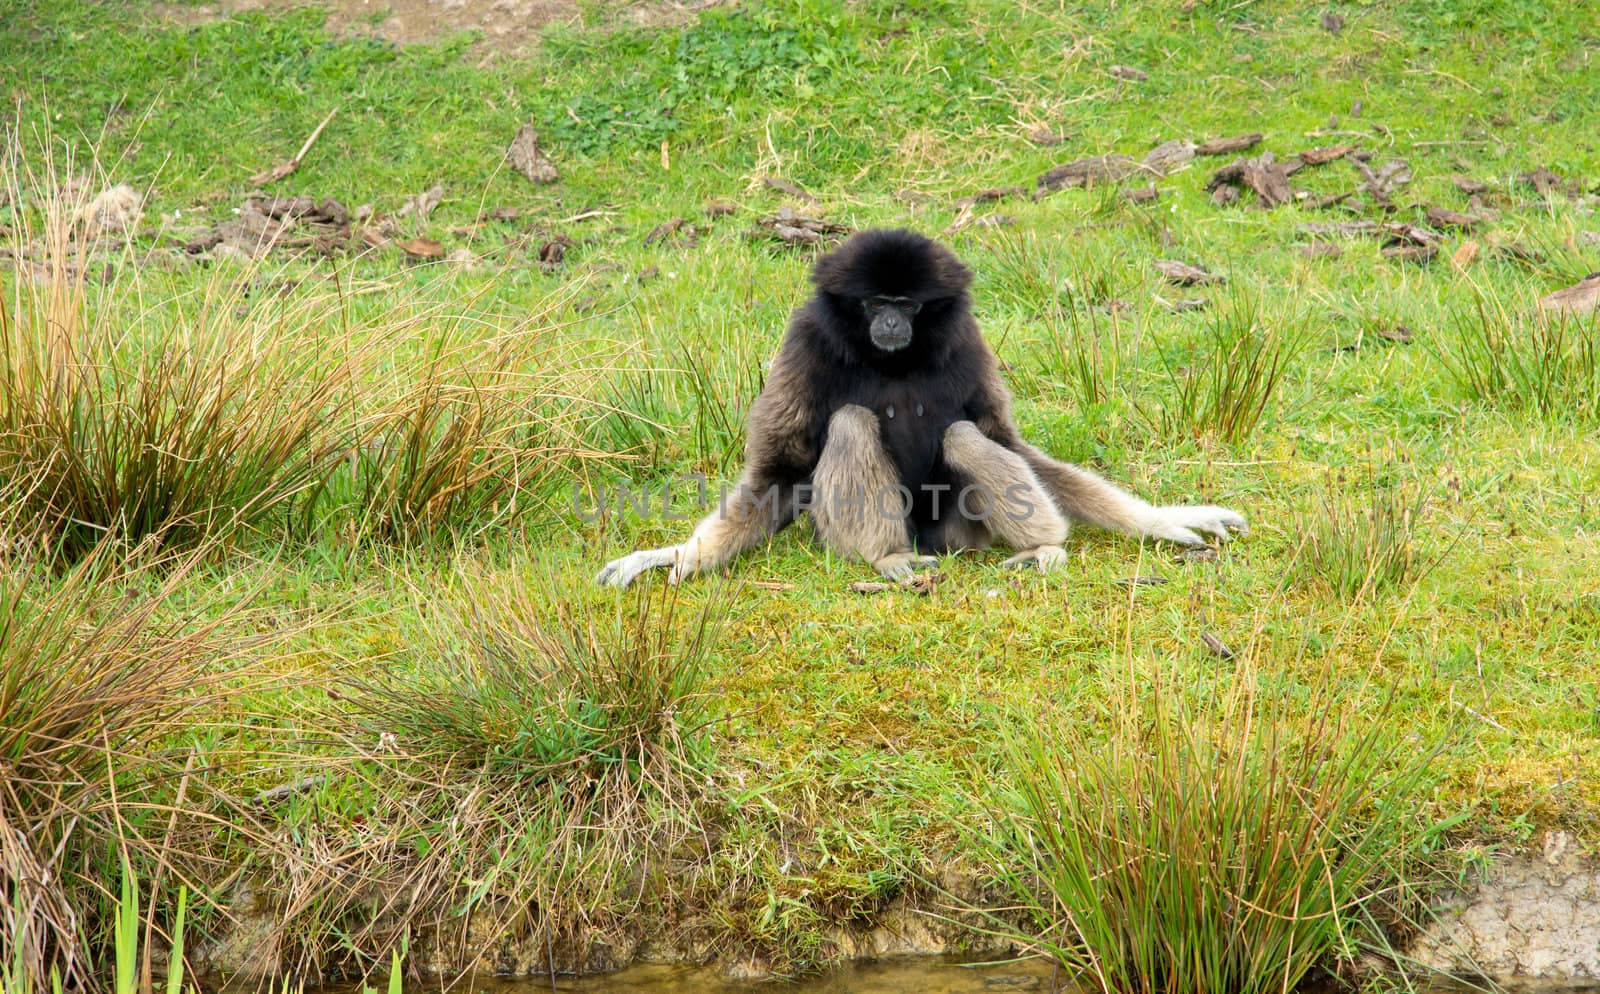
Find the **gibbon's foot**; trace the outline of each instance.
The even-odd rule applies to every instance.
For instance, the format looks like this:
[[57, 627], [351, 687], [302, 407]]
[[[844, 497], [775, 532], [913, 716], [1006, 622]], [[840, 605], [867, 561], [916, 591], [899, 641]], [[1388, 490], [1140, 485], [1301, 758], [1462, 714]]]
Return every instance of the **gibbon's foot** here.
[[680, 562], [683, 552], [683, 546], [670, 546], [658, 549], [637, 551], [608, 563], [596, 576], [598, 584], [619, 588], [626, 588], [641, 574], [648, 570], [671, 566], [673, 569], [668, 582], [676, 583], [679, 578]]
[[1189, 546], [1205, 545], [1209, 542], [1205, 535], [1210, 535], [1221, 541], [1229, 540], [1233, 532], [1248, 534], [1248, 526], [1243, 516], [1228, 509], [1214, 506], [1175, 506], [1151, 507], [1142, 528], [1142, 536], [1150, 538], [1161, 539]]
[[890, 553], [872, 562], [872, 566], [886, 579], [899, 581], [909, 578], [917, 567], [937, 565], [938, 557], [920, 555], [910, 552]]
[[1033, 566], [1046, 573], [1055, 571], [1066, 564], [1067, 558], [1064, 548], [1057, 545], [1044, 545], [1018, 553], [1007, 559], [1001, 564], [1002, 568], [1015, 569]]

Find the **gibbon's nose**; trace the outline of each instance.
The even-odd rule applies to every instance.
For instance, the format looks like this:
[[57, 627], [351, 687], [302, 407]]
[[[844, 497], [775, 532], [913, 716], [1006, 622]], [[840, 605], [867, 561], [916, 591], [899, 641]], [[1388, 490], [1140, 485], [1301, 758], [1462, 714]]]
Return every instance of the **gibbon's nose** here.
[[873, 319], [870, 329], [870, 336], [875, 346], [885, 351], [895, 351], [904, 347], [910, 343], [912, 336], [912, 327], [910, 321], [896, 309], [886, 309]]

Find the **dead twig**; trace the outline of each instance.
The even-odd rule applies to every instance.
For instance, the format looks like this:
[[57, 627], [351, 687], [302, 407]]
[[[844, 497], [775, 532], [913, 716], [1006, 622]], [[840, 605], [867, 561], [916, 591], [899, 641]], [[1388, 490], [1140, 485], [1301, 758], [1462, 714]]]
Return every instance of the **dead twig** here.
[[337, 114], [339, 108], [335, 107], [317, 126], [294, 157], [264, 172], [252, 176], [249, 181], [252, 185], [259, 186], [275, 182], [288, 176], [298, 169], [302, 161], [325, 128]]

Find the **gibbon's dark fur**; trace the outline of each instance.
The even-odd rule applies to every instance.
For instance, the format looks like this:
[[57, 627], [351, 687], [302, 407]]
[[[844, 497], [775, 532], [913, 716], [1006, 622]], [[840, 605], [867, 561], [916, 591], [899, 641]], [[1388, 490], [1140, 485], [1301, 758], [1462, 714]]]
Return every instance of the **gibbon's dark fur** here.
[[[1011, 419], [1009, 393], [971, 311], [971, 273], [948, 249], [919, 234], [904, 229], [866, 231], [853, 236], [814, 265], [815, 294], [794, 313], [764, 388], [748, 414], [745, 472], [737, 492], [682, 545], [637, 552], [607, 565], [598, 580], [624, 586], [644, 569], [672, 565], [672, 580], [718, 566], [787, 525], [802, 508], [797, 486], [878, 483], [895, 476], [912, 498], [904, 523], [844, 527], [817, 504], [812, 507], [821, 536], [838, 551], [861, 555], [887, 575], [902, 576], [921, 553], [985, 547], [996, 537], [1020, 550], [1016, 561], [1034, 561], [1044, 569], [1063, 563], [1067, 518], [1142, 536], [1200, 545], [1200, 531], [1226, 538], [1230, 528], [1244, 530], [1244, 518], [1217, 507], [1153, 507], [1092, 473], [1053, 459], [1024, 442]], [[952, 497], [970, 484], [997, 494], [1017, 487], [1043, 504], [1043, 513], [1021, 522], [979, 521], [954, 511]], [[875, 345], [869, 311], [885, 298], [912, 327], [909, 344], [890, 350]]]

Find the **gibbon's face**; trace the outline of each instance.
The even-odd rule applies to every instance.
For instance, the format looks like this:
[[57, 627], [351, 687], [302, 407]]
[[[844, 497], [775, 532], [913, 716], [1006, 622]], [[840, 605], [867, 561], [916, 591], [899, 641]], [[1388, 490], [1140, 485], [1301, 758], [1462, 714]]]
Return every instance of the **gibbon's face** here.
[[813, 274], [814, 283], [828, 299], [834, 319], [829, 326], [833, 335], [852, 338], [881, 355], [911, 356], [911, 351], [937, 345], [947, 326], [950, 311], [963, 300], [971, 275], [951, 252], [930, 239], [908, 230], [869, 230], [857, 234], [817, 261]]
[[870, 340], [875, 347], [885, 352], [892, 353], [903, 349], [912, 341], [915, 317], [922, 308], [922, 302], [910, 297], [886, 295], [875, 295], [862, 300], [861, 304], [868, 326]]

